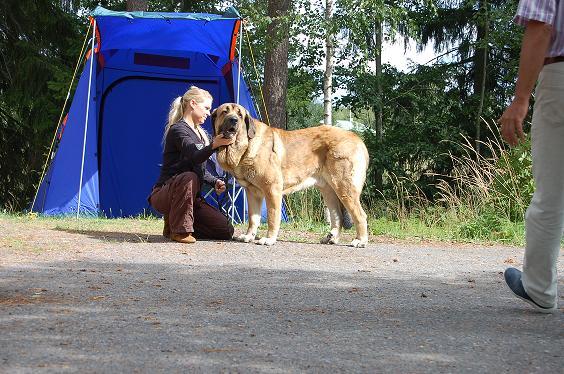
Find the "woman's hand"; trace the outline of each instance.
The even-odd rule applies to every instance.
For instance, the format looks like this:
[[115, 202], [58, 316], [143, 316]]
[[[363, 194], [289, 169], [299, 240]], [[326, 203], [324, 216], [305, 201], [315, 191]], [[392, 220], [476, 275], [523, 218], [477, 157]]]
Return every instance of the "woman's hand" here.
[[224, 138], [223, 134], [218, 134], [213, 140], [212, 145], [212, 149], [215, 149], [221, 146], [224, 146], [232, 144], [235, 140], [235, 137], [231, 138]]
[[225, 182], [221, 179], [217, 179], [215, 183], [215, 190], [217, 194], [221, 194], [222, 193], [226, 190], [226, 186]]

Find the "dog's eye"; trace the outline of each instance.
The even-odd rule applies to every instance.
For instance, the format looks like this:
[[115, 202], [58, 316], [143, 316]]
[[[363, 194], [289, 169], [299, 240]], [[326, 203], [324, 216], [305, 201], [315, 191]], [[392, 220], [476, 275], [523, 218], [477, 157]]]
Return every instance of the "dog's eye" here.
[[239, 117], [242, 118], [242, 113], [240, 110], [237, 112]]

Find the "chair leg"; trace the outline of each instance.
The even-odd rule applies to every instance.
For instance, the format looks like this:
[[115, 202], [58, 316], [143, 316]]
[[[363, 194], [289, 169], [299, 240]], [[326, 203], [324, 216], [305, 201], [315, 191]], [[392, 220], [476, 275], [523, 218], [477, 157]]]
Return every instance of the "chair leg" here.
[[165, 214], [164, 219], [163, 236], [167, 238], [170, 238], [171, 234], [170, 229], [168, 218], [167, 214], [166, 216]]

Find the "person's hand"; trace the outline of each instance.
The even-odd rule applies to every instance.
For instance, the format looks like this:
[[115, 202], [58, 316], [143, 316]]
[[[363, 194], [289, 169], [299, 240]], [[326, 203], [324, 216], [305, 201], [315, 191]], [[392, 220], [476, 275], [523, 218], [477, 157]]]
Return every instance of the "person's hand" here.
[[235, 140], [235, 137], [231, 138], [224, 138], [223, 134], [218, 134], [213, 140], [212, 145], [212, 149], [215, 149], [221, 146], [224, 146], [232, 144]]
[[516, 146], [521, 141], [525, 140], [525, 135], [523, 131], [523, 122], [527, 114], [529, 104], [528, 100], [520, 100], [516, 98], [506, 109], [503, 114], [497, 122], [501, 125], [501, 132], [502, 136], [510, 146]]
[[215, 190], [217, 194], [221, 194], [222, 193], [226, 190], [226, 185], [224, 181], [220, 179], [217, 179], [216, 183], [215, 181]]

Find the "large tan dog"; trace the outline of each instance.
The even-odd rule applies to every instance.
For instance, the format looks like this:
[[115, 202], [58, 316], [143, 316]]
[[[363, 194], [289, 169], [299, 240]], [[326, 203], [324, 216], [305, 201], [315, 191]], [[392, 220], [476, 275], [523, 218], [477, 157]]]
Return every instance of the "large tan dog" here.
[[319, 189], [330, 212], [331, 228], [330, 233], [320, 241], [331, 244], [338, 243], [342, 224], [342, 214], [341, 203], [350, 213], [356, 227], [356, 237], [350, 244], [355, 247], [366, 247], [368, 237], [366, 215], [360, 203], [360, 196], [364, 183], [369, 160], [367, 149], [361, 139], [352, 132], [330, 126], [322, 126], [290, 131], [273, 128], [251, 117], [245, 108], [236, 104], [228, 103], [220, 106], [212, 114], [214, 133], [236, 138], [233, 144], [219, 149], [217, 159], [222, 168], [235, 176], [238, 182], [246, 189], [248, 201], [249, 223], [247, 233], [236, 238], [241, 241], [248, 242], [255, 240], [261, 216], [262, 199], [266, 198], [268, 230], [267, 236], [258, 240], [256, 244], [271, 245], [276, 242], [280, 225], [282, 196], [311, 186]]

